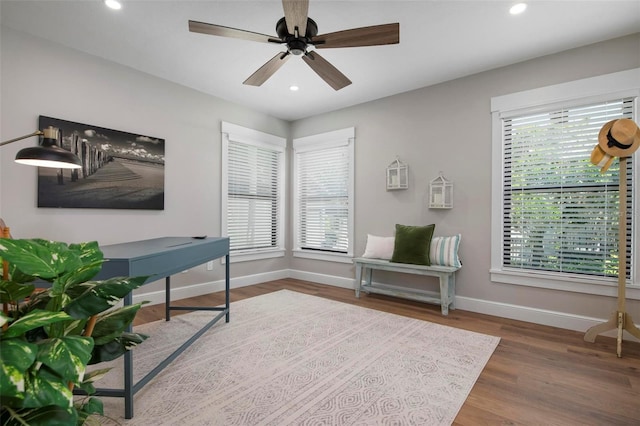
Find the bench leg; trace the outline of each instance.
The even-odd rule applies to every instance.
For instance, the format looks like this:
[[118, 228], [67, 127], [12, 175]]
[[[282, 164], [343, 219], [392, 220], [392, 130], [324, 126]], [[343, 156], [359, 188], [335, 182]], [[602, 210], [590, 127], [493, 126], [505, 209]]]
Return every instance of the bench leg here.
[[455, 310], [455, 292], [456, 288], [455, 277], [455, 272], [450, 274], [448, 279], [449, 283], [449, 294], [450, 308], [451, 310]]
[[439, 276], [440, 288], [441, 309], [442, 315], [448, 315], [449, 309], [454, 310], [455, 308], [455, 275], [453, 272], [448, 274], [442, 274]]
[[356, 276], [354, 284], [356, 298], [360, 297], [361, 282], [362, 276], [362, 264], [356, 264]]
[[370, 287], [372, 284], [373, 268], [365, 268], [365, 285]]
[[450, 285], [449, 274], [440, 274], [439, 277], [440, 290], [441, 312], [444, 316], [448, 315], [449, 306], [450, 300]]

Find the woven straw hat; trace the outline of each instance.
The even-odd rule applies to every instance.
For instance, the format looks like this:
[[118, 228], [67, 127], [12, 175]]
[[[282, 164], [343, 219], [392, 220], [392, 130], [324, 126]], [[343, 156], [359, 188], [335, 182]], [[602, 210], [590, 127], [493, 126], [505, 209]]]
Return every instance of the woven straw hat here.
[[596, 145], [591, 154], [590, 159], [591, 163], [601, 168], [600, 172], [605, 173], [611, 165], [615, 158], [615, 157], [611, 156], [602, 150], [601, 145]]
[[618, 119], [610, 121], [603, 126], [599, 132], [598, 141], [599, 147], [607, 154], [613, 157], [627, 157], [632, 155], [640, 146], [640, 130], [635, 122], [630, 119]]

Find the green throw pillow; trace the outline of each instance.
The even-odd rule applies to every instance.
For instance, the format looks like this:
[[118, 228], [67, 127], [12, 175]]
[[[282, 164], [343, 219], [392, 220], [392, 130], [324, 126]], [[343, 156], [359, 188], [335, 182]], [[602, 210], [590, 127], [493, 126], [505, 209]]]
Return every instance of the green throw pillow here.
[[431, 240], [434, 232], [435, 224], [424, 226], [411, 226], [396, 224], [396, 231], [393, 255], [390, 262], [424, 265], [430, 266], [430, 259], [429, 255]]

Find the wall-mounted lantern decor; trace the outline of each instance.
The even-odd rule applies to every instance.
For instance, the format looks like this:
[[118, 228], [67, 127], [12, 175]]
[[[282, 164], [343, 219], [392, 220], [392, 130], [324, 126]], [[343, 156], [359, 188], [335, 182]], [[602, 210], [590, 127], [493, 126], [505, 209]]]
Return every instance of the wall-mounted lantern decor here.
[[441, 172], [439, 176], [431, 181], [429, 187], [429, 208], [440, 209], [449, 209], [453, 207], [453, 183], [442, 176]]
[[387, 191], [391, 190], [408, 189], [408, 166], [400, 161], [399, 159], [396, 159], [387, 167], [386, 172], [386, 187]]

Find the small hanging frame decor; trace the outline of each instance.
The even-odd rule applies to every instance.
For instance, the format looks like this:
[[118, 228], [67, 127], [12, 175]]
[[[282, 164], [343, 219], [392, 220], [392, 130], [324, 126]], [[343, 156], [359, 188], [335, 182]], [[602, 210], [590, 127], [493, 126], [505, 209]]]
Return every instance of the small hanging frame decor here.
[[397, 158], [386, 168], [386, 187], [387, 191], [393, 190], [408, 189], [408, 165], [402, 162]]
[[453, 206], [453, 183], [445, 178], [440, 171], [439, 176], [431, 181], [429, 187], [429, 208], [438, 209], [451, 209]]

